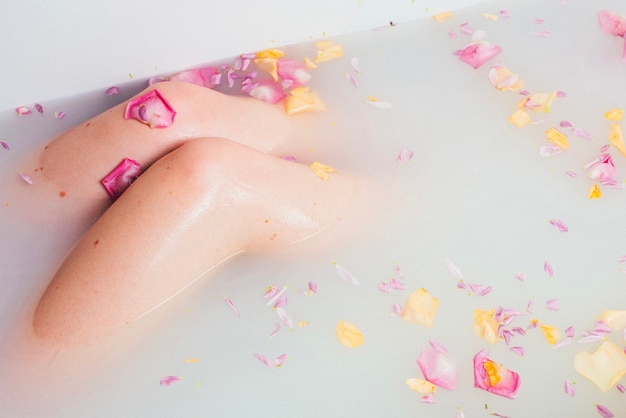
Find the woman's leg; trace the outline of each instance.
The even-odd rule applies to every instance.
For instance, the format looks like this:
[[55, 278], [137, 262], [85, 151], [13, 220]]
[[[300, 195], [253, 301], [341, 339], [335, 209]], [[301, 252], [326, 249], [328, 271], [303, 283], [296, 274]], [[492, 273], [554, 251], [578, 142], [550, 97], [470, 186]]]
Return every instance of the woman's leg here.
[[162, 303], [223, 260], [241, 251], [280, 247], [306, 238], [341, 220], [357, 193], [355, 183], [336, 172], [326, 181], [317, 177], [308, 167], [264, 154], [238, 143], [223, 139], [209, 138], [190, 140], [158, 161], [124, 192], [84, 236], [62, 264], [41, 299], [34, 315], [34, 332], [39, 339], [51, 344], [65, 346], [89, 344], [121, 327]]
[[[273, 106], [252, 98], [228, 96], [207, 88], [184, 82], [166, 82], [153, 85], [136, 96], [140, 96], [156, 88], [177, 112], [173, 124], [166, 128], [151, 128], [136, 120], [124, 118], [127, 101], [58, 136], [20, 166], [19, 170], [31, 177], [34, 183], [18, 198], [12, 199], [19, 205], [21, 201], [26, 202], [20, 210], [28, 211], [28, 207], [40, 207], [44, 210], [58, 211], [62, 221], [63, 213], [72, 212], [71, 218], [75, 220], [77, 214], [84, 214], [89, 221], [96, 218], [110, 205], [110, 199], [99, 181], [126, 157], [139, 162], [144, 169], [191, 138], [206, 137], [218, 137], [227, 138], [268, 154], [281, 155], [287, 148], [297, 153], [298, 143], [297, 132], [294, 119], [286, 115], [281, 106]], [[38, 214], [32, 213], [28, 217], [35, 220]], [[26, 185], [18, 184], [25, 189]]]

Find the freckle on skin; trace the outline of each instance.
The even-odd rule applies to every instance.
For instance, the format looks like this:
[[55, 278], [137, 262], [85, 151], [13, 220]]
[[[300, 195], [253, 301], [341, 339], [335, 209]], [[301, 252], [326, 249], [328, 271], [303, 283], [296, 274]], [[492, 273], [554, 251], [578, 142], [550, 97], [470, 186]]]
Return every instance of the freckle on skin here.
[[94, 247], [98, 245], [99, 243], [99, 239], [96, 239], [93, 244], [94, 246]]

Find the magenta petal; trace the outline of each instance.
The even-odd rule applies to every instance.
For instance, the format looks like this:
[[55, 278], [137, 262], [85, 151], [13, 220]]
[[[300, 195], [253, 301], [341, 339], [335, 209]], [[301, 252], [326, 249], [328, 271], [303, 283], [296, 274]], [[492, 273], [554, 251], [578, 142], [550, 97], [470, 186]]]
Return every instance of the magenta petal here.
[[142, 170], [140, 165], [138, 162], [128, 158], [126, 158], [121, 162], [105, 177], [100, 181], [108, 193], [112, 200], [116, 200], [130, 185], [140, 175]]
[[464, 48], [459, 55], [459, 59], [476, 69], [497, 55], [501, 52], [501, 47], [496, 44], [486, 41], [472, 42]]
[[134, 119], [153, 128], [166, 128], [173, 124], [176, 113], [164, 97], [155, 89], [141, 96], [134, 98], [128, 102], [125, 113], [125, 119]]
[[423, 351], [417, 360], [419, 366], [425, 379], [431, 383], [446, 389], [452, 390], [456, 388], [458, 378], [456, 364], [443, 352], [432, 348], [428, 348]]
[[2, 147], [3, 148], [8, 151], [10, 150], [10, 146], [8, 144], [5, 140], [0, 140], [0, 144]]
[[165, 386], [169, 386], [180, 381], [180, 378], [176, 376], [166, 376], [160, 380], [160, 385]]
[[607, 408], [602, 405], [598, 404], [596, 404], [596, 407], [599, 414], [604, 418], [610, 418], [614, 417], [614, 414]]
[[626, 33], [626, 20], [622, 17], [615, 13], [608, 11], [605, 10], [598, 12], [598, 19], [600, 26], [602, 30], [612, 35], [623, 37]]
[[113, 86], [109, 88], [105, 91], [105, 94], [110, 96], [111, 95], [115, 95], [119, 94], [119, 88], [115, 86]]
[[306, 84], [310, 81], [311, 77], [310, 73], [306, 70], [305, 66], [298, 61], [294, 60], [286, 59], [280, 59], [277, 63], [277, 73], [283, 80], [287, 80], [291, 81], [290, 87], [297, 87], [302, 86]]
[[213, 83], [215, 74], [219, 74], [219, 70], [215, 67], [206, 67], [202, 68], [182, 71], [168, 78], [171, 81], [177, 81], [186, 82], [209, 88], [212, 88], [216, 85]]
[[549, 223], [556, 228], [561, 232], [568, 232], [568, 227], [563, 221], [555, 219], [551, 219], [550, 218]]
[[474, 386], [494, 394], [512, 399], [516, 396], [520, 383], [519, 375], [515, 372], [498, 365], [491, 360], [487, 358], [488, 353], [488, 349], [483, 349], [476, 354], [474, 358]]

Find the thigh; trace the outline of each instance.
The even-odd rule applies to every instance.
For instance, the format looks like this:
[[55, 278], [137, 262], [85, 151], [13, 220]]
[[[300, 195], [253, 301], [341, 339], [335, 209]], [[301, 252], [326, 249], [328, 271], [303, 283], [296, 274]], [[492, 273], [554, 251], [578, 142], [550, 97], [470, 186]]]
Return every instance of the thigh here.
[[333, 173], [327, 181], [320, 179], [308, 167], [261, 153], [249, 147], [225, 139], [210, 138], [189, 141], [157, 162], [124, 193], [84, 236], [62, 264], [41, 299], [34, 316], [35, 333], [42, 339], [57, 344], [79, 344], [99, 338], [132, 321], [170, 298], [222, 261], [240, 252], [283, 247], [307, 238], [348, 217], [347, 213], [358, 192], [354, 182], [340, 173]]

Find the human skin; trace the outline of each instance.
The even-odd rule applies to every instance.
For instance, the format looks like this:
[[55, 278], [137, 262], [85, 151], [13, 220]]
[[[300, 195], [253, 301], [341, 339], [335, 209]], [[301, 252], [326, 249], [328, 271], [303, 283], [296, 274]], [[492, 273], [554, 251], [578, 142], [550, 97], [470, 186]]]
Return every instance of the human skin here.
[[[81, 222], [97, 219], [68, 254], [42, 295], [34, 311], [32, 323], [35, 340], [47, 346], [67, 348], [94, 345], [166, 301], [224, 260], [243, 251], [262, 251], [285, 247], [314, 235], [345, 218], [358, 193], [356, 182], [340, 173], [333, 173], [327, 181], [321, 179], [305, 165], [280, 159], [293, 145], [294, 125], [280, 109], [251, 99], [229, 97], [202, 87], [183, 83], [160, 83], [155, 86], [177, 112], [175, 123], [166, 129], [153, 129], [135, 120], [124, 120], [125, 102], [55, 138], [27, 163], [40, 196], [57, 199], [55, 209], [61, 213], [70, 206], [73, 213], [87, 213]], [[113, 204], [99, 182], [125, 156], [137, 160], [147, 169]]]

